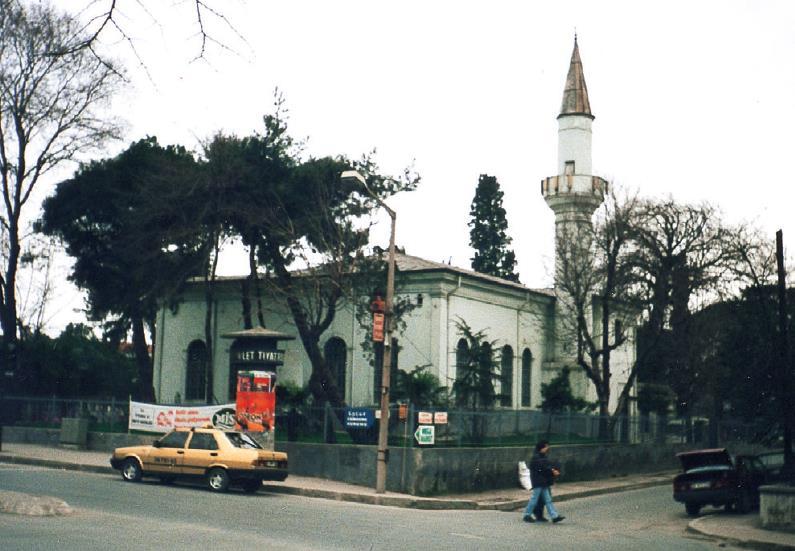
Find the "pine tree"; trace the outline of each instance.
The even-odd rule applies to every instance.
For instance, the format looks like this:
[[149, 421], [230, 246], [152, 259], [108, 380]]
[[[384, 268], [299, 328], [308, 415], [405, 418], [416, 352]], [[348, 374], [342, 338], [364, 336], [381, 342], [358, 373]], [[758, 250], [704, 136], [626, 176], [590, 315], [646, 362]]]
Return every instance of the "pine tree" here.
[[503, 195], [496, 178], [485, 174], [481, 174], [470, 211], [470, 246], [476, 251], [471, 263], [473, 270], [513, 281], [519, 281], [519, 275], [515, 271], [516, 260], [514, 252], [509, 247], [512, 239], [506, 234], [507, 226], [506, 212], [502, 205]]

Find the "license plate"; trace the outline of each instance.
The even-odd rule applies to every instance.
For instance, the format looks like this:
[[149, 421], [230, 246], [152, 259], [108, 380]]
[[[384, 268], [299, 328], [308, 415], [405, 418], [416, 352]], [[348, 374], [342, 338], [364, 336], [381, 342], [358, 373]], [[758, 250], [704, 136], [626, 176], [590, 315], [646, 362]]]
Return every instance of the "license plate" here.
[[697, 482], [691, 484], [691, 489], [705, 489], [710, 487], [710, 483], [708, 482]]

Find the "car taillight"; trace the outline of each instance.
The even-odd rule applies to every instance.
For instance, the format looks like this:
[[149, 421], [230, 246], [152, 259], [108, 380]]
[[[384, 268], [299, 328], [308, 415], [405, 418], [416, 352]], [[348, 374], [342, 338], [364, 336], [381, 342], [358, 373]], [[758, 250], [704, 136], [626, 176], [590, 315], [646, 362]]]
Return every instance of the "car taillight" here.
[[724, 488], [730, 486], [730, 480], [728, 476], [724, 475], [721, 478], [715, 481], [714, 486], [716, 488]]
[[279, 467], [280, 462], [276, 460], [264, 459], [257, 459], [252, 462], [253, 466], [258, 467], [275, 468]]

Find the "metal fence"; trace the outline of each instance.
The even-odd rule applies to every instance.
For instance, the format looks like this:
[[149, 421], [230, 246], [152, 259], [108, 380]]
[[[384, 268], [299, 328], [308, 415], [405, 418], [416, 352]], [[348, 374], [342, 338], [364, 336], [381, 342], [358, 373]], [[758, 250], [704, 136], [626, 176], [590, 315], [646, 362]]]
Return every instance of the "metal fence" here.
[[[706, 446], [726, 445], [732, 442], [756, 442], [766, 435], [766, 427], [758, 424], [726, 420], [712, 421], [705, 417], [677, 418], [651, 415], [612, 418], [595, 415], [573, 413], [551, 414], [534, 410], [503, 410], [482, 412], [447, 410], [446, 423], [434, 425], [434, 446], [439, 447], [471, 447], [532, 446], [542, 438], [556, 444], [584, 444], [617, 442], [634, 443], [652, 442], [700, 444]], [[290, 409], [277, 412], [277, 440], [376, 444], [378, 425], [377, 419], [369, 428], [345, 427], [346, 410], [327, 407]], [[396, 406], [390, 409], [389, 426], [389, 446], [418, 446], [414, 433], [420, 425], [420, 412], [431, 414], [424, 417], [434, 419], [432, 409], [418, 410], [410, 405], [402, 410]]]
[[[706, 417], [679, 418], [655, 415], [622, 417], [613, 420], [595, 415], [573, 413], [551, 414], [534, 410], [499, 410], [480, 412], [454, 410], [446, 411], [446, 423], [432, 423], [435, 447], [464, 447], [531, 446], [543, 438], [555, 444], [581, 444], [615, 442], [636, 443], [653, 442], [694, 444], [708, 446], [722, 446], [735, 442], [755, 442], [767, 435], [768, 426], [729, 420], [712, 420]], [[127, 432], [129, 409], [128, 401], [21, 397], [4, 397], [1, 411], [5, 424], [43, 428], [60, 428], [62, 418], [78, 417], [90, 420], [88, 430], [102, 432]], [[354, 408], [359, 411], [368, 410], [367, 422], [355, 427], [345, 423], [350, 418], [348, 409], [303, 406], [294, 408], [277, 408], [275, 440], [326, 443], [376, 444], [379, 421], [373, 418], [376, 408]], [[389, 419], [389, 443], [390, 447], [419, 446], [413, 434], [428, 416], [433, 422], [435, 410], [414, 408], [411, 404], [391, 407]]]
[[83, 418], [89, 420], [88, 430], [100, 432], [126, 432], [128, 427], [129, 405], [128, 400], [83, 400], [73, 399], [5, 396], [3, 400], [1, 417], [6, 425], [28, 426], [40, 428], [59, 428], [63, 418]]

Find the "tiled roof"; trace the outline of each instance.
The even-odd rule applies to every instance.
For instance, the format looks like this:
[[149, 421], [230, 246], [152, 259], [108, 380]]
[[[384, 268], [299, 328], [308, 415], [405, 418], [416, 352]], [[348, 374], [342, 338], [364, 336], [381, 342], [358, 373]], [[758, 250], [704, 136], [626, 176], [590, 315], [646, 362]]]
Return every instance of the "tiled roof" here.
[[551, 289], [533, 289], [512, 281], [447, 264], [431, 261], [418, 257], [400, 253], [396, 253], [396, 265], [399, 271], [408, 272], [431, 271], [437, 271], [444, 270], [506, 286], [547, 295], [554, 296], [554, 291]]
[[[528, 291], [549, 296], [555, 296], [553, 289], [534, 289], [509, 280], [440, 262], [431, 261], [423, 258], [402, 253], [395, 253], [397, 271], [405, 272], [445, 271], [465, 276], [524, 291]], [[248, 275], [240, 275], [236, 276], [217, 276], [216, 281], [234, 281], [245, 279]], [[197, 282], [201, 281], [201, 278], [195, 278], [191, 281]], [[301, 273], [304, 270], [298, 270], [297, 273]]]

